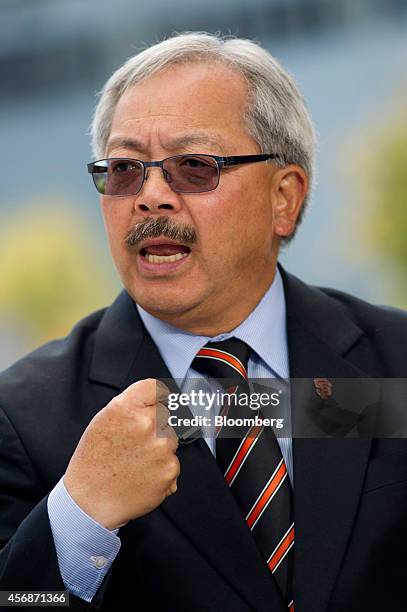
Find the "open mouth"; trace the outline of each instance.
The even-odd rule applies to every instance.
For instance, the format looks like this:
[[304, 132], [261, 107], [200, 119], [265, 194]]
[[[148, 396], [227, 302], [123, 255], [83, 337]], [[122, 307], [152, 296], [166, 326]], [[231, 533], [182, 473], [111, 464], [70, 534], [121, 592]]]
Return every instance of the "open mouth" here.
[[171, 243], [161, 243], [159, 244], [154, 244], [143, 247], [140, 251], [140, 255], [150, 264], [159, 264], [176, 262], [188, 256], [191, 251], [189, 247], [183, 245]]

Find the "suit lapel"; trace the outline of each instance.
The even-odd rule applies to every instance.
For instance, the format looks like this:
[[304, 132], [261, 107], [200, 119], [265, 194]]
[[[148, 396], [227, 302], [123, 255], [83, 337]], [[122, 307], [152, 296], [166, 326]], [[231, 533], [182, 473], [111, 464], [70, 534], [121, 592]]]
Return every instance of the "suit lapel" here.
[[157, 378], [170, 378], [170, 374], [157, 349], [144, 327], [133, 302], [126, 291], [122, 291], [112, 305], [106, 311], [100, 323], [95, 341], [95, 345], [91, 361], [89, 377], [91, 381], [111, 386], [119, 390], [123, 390], [133, 382], [153, 376]]
[[[370, 450], [371, 440], [338, 437], [305, 439], [300, 432], [293, 442], [295, 530], [294, 588], [296, 608], [316, 612], [325, 612], [343, 559], [354, 522]], [[348, 319], [338, 304], [321, 292], [306, 286], [296, 279], [283, 272], [287, 304], [287, 327], [292, 385], [292, 406], [294, 425], [298, 423], [309, 405], [318, 401], [313, 382], [315, 377], [339, 379], [360, 379], [360, 388], [352, 397], [352, 405], [344, 406], [356, 413], [364, 408], [366, 397], [376, 397], [376, 389], [365, 381], [369, 376], [343, 357], [361, 337], [362, 331]]]

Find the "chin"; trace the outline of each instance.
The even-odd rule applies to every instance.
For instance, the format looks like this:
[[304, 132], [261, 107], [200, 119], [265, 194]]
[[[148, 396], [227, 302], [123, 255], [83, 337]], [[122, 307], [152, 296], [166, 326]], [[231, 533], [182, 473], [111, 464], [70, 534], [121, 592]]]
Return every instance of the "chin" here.
[[153, 290], [140, 291], [139, 286], [137, 290], [127, 289], [134, 301], [145, 310], [154, 316], [161, 318], [171, 317], [177, 315], [182, 315], [193, 309], [199, 305], [201, 301], [198, 296], [191, 295], [192, 292], [182, 291], [180, 295], [180, 291], [159, 290], [151, 291]]
[[189, 274], [176, 278], [168, 278], [146, 279], [130, 270], [130, 274], [121, 275], [123, 284], [134, 301], [142, 308], [152, 315], [162, 319], [175, 319], [178, 315], [182, 320], [184, 315], [192, 314], [200, 311], [202, 307], [211, 303], [211, 298], [215, 293], [215, 285], [201, 274]]

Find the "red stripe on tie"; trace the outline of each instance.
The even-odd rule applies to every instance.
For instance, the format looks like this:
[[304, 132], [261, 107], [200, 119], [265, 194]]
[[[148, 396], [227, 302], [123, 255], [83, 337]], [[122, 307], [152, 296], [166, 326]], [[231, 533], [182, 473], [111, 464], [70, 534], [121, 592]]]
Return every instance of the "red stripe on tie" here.
[[279, 467], [274, 476], [257, 502], [250, 512], [246, 519], [247, 523], [250, 529], [265, 507], [287, 473], [286, 465], [283, 461], [280, 467]]
[[212, 349], [203, 347], [197, 354], [197, 357], [207, 357], [224, 361], [228, 365], [236, 369], [247, 381], [248, 376], [245, 368], [239, 359], [230, 354], [217, 349]]
[[233, 480], [234, 476], [240, 467], [248, 453], [252, 447], [255, 443], [259, 432], [263, 426], [259, 425], [251, 428], [251, 429], [228, 469], [224, 477], [228, 485]]
[[288, 532], [281, 541], [273, 553], [268, 561], [268, 567], [273, 573], [282, 559], [294, 542], [294, 526], [292, 525]]

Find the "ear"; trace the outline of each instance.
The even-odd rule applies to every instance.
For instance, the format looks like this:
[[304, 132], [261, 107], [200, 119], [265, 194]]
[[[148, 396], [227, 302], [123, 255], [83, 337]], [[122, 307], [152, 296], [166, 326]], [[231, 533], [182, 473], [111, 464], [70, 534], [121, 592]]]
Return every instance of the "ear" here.
[[292, 164], [277, 170], [273, 177], [272, 186], [273, 208], [274, 234], [281, 237], [286, 237], [293, 233], [295, 228], [297, 219], [309, 188], [309, 183], [308, 178], [304, 170], [298, 165]]

